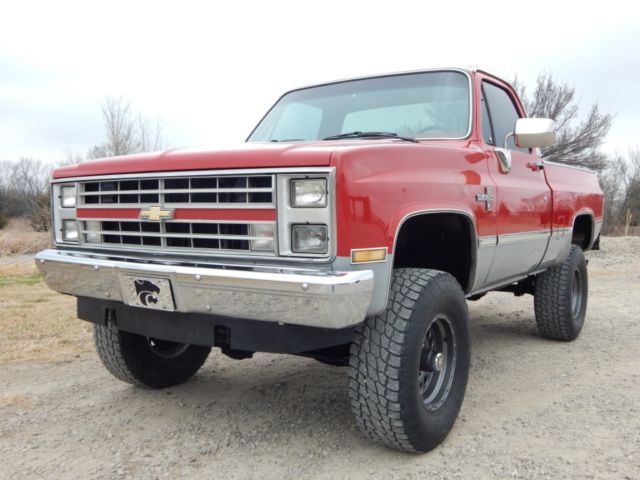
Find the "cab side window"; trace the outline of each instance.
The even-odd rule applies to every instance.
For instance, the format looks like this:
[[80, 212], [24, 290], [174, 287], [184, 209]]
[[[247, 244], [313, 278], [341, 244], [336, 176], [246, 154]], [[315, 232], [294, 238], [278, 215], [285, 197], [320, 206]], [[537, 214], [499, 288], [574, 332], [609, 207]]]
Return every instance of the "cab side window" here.
[[[514, 131], [516, 122], [519, 117], [518, 112], [509, 94], [503, 89], [488, 82], [482, 82], [482, 87], [484, 102], [490, 118], [490, 124], [492, 128], [492, 134], [489, 138], [493, 139], [493, 144], [497, 147], [503, 147], [506, 136]], [[518, 148], [515, 144], [513, 136], [508, 138], [507, 148], [525, 153], [529, 153], [529, 149], [523, 148]], [[486, 141], [487, 135], [483, 132]]]

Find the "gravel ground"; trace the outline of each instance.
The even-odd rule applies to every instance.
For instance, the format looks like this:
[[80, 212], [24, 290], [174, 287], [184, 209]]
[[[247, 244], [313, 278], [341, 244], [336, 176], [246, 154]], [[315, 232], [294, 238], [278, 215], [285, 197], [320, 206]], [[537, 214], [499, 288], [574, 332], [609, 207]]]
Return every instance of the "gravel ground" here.
[[183, 386], [157, 391], [138, 389], [112, 379], [92, 353], [83, 353], [71, 361], [10, 363], [0, 367], [0, 478], [264, 478], [268, 479], [453, 478], [593, 478], [640, 479], [640, 321], [636, 306], [640, 298], [640, 238], [606, 239], [602, 242], [603, 251], [590, 253], [590, 297], [587, 322], [580, 338], [571, 344], [543, 340], [536, 335], [531, 296], [516, 298], [508, 294], [492, 294], [470, 305], [472, 328], [472, 371], [462, 412], [451, 434], [439, 448], [425, 455], [402, 454], [373, 445], [359, 435], [352, 422], [348, 404], [345, 370], [296, 357], [258, 354], [252, 360], [234, 361], [214, 352], [199, 374]]

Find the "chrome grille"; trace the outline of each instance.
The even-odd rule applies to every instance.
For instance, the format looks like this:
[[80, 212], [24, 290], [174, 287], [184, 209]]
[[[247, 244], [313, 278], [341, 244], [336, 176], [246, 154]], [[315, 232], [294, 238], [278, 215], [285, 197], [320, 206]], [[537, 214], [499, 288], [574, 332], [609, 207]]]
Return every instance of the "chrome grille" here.
[[81, 229], [81, 241], [86, 246], [150, 248], [156, 250], [160, 247], [164, 251], [190, 251], [253, 252], [263, 254], [274, 254], [275, 222], [233, 222], [185, 221], [143, 222], [135, 220], [101, 220], [82, 220], [80, 225]]
[[89, 181], [80, 182], [79, 199], [79, 206], [124, 205], [132, 205], [160, 203], [166, 206], [196, 206], [201, 207], [206, 205], [229, 206], [251, 205], [256, 206], [274, 206], [274, 184], [273, 175], [229, 175], [227, 176], [200, 176]]

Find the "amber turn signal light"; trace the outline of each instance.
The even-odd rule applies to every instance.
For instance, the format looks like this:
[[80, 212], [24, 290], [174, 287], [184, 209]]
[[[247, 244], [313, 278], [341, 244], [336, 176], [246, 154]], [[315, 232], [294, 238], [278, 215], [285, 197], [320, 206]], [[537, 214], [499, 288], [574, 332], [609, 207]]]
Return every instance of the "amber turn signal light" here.
[[352, 250], [351, 255], [351, 263], [360, 263], [381, 262], [386, 260], [387, 252], [387, 248], [362, 249], [356, 250]]

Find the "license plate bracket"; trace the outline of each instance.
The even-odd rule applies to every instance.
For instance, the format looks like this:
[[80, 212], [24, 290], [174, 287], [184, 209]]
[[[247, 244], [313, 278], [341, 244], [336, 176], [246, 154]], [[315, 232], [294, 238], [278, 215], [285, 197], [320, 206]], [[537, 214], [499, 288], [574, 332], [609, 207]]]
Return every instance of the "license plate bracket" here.
[[133, 275], [123, 275], [120, 277], [121, 289], [124, 303], [132, 306], [165, 311], [174, 311], [175, 307], [170, 280], [165, 278], [148, 277]]

